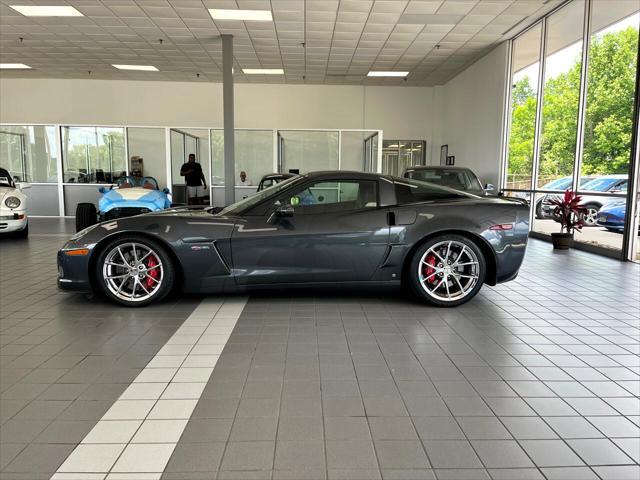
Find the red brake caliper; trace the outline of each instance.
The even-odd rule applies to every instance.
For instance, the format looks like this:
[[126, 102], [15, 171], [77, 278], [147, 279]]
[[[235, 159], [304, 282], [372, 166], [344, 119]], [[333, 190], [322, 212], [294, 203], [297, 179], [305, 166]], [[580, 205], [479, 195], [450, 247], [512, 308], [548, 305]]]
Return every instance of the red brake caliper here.
[[[432, 275], [435, 273], [435, 269], [432, 267], [436, 265], [436, 258], [433, 254], [429, 254], [426, 259], [427, 264], [423, 268], [423, 275], [427, 282], [434, 285], [437, 281], [436, 275]], [[429, 277], [431, 275], [433, 276]]]
[[147, 278], [145, 283], [148, 289], [153, 289], [157, 283], [157, 282], [153, 280], [159, 280], [159, 269], [155, 268], [159, 264], [157, 259], [154, 255], [150, 255], [147, 265], [146, 264], [147, 269], [147, 273], [150, 278]]

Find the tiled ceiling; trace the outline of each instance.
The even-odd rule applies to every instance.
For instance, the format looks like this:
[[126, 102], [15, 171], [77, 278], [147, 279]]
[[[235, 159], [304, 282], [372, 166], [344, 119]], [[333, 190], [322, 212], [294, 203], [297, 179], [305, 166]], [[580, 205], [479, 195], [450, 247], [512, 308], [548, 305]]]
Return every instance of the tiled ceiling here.
[[[23, 63], [33, 66], [32, 70], [1, 70], [0, 76], [7, 77], [85, 78], [221, 82], [221, 33], [234, 35], [235, 81], [265, 83], [364, 84], [387, 85], [437, 85], [445, 83], [496, 45], [564, 0], [67, 0], [0, 0], [0, 63]], [[215, 21], [210, 18], [207, 8], [272, 10], [274, 22]], [[84, 17], [25, 17], [7, 5], [73, 5]], [[369, 70], [394, 70], [411, 72], [407, 78], [366, 78]], [[111, 64], [139, 64], [156, 66], [160, 72], [128, 72], [116, 70]], [[285, 76], [244, 75], [241, 68], [284, 68]]]

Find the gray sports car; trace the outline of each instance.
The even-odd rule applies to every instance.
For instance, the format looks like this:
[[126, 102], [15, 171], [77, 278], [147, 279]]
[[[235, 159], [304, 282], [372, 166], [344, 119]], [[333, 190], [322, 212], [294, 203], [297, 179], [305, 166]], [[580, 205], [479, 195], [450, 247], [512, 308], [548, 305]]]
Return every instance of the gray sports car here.
[[99, 291], [114, 301], [127, 306], [142, 306], [161, 299], [173, 289], [194, 293], [217, 293], [269, 287], [316, 286], [395, 285], [412, 290], [420, 299], [437, 306], [455, 306], [470, 300], [485, 283], [492, 285], [515, 278], [524, 257], [528, 234], [528, 206], [517, 199], [478, 196], [423, 182], [380, 175], [330, 170], [293, 177], [214, 213], [210, 210], [173, 209], [105, 222], [90, 227], [73, 236], [58, 253], [59, 287], [64, 290]]

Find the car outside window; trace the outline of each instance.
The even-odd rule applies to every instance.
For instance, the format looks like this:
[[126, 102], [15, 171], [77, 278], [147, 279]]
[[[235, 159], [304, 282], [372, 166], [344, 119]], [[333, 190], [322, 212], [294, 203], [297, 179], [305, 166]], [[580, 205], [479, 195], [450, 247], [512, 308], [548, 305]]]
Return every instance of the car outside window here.
[[395, 185], [396, 200], [398, 205], [402, 205], [435, 200], [468, 198], [470, 196], [461, 192], [451, 189], [432, 184], [414, 180], [405, 179], [401, 182], [396, 180]]
[[296, 214], [312, 214], [355, 211], [367, 208], [374, 208], [378, 206], [377, 195], [377, 182], [373, 181], [321, 181], [307, 186], [303, 189], [293, 193], [287, 198], [281, 199], [282, 203], [289, 203], [295, 208]]

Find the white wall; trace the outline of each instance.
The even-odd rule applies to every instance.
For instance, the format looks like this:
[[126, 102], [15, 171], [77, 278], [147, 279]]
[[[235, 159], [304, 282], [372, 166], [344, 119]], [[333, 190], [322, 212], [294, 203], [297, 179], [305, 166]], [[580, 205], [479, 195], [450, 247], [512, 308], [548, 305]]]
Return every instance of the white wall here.
[[[450, 81], [444, 87], [442, 144], [448, 144], [449, 155], [456, 155], [456, 165], [471, 168], [478, 174], [483, 182], [499, 186], [500, 154], [507, 63], [507, 42], [504, 42]], [[432, 155], [433, 163], [439, 163], [439, 153]]]
[[[118, 81], [74, 79], [26, 79], [0, 78], [0, 123], [40, 123], [198, 127], [222, 127], [222, 85], [213, 83]], [[382, 129], [387, 139], [430, 139], [433, 118], [433, 89], [428, 87], [401, 87], [305, 85], [235, 84], [235, 122], [237, 128], [302, 129]]]

